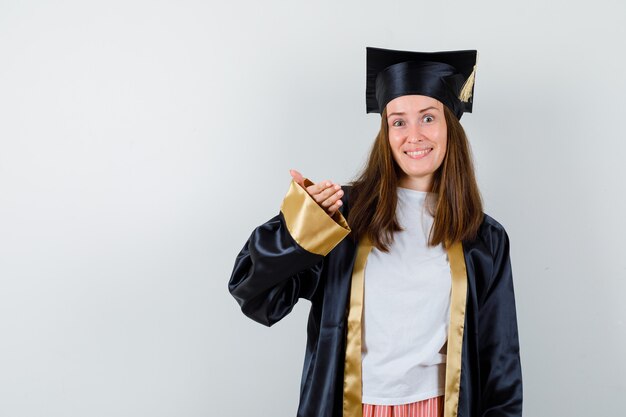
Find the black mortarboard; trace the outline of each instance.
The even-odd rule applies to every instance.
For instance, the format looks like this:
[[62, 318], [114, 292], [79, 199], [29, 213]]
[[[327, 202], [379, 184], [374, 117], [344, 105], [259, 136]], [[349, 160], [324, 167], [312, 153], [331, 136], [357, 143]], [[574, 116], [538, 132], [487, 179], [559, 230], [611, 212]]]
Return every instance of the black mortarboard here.
[[440, 101], [445, 105], [460, 119], [463, 113], [472, 111], [473, 94], [476, 63], [478, 54], [476, 50], [445, 51], [439, 52], [422, 52], [400, 51], [377, 48], [367, 47], [367, 66], [366, 101], [367, 113], [377, 112], [381, 113], [389, 101], [404, 95], [417, 94], [432, 97]]

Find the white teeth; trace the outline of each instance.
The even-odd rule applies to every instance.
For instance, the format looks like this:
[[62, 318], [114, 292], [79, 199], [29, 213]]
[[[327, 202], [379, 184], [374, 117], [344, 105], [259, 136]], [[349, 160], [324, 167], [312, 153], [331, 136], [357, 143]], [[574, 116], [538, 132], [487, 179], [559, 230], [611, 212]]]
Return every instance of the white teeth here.
[[409, 152], [406, 152], [407, 155], [412, 156], [420, 156], [425, 154], [429, 152], [432, 149], [425, 149], [425, 150]]

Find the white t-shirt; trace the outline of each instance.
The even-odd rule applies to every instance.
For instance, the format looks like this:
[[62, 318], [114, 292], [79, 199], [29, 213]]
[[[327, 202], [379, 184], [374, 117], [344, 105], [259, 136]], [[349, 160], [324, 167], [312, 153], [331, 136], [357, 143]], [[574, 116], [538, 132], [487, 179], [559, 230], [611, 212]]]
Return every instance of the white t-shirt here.
[[428, 236], [433, 220], [425, 206], [427, 193], [398, 187], [397, 220], [404, 230], [396, 233], [389, 252], [385, 253], [373, 248], [368, 257], [365, 271], [364, 286], [362, 362], [363, 403], [385, 405], [398, 405], [419, 401], [444, 394], [445, 378], [446, 346], [449, 316], [451, 281], [450, 268], [446, 250], [440, 245], [433, 247], [427, 246]]

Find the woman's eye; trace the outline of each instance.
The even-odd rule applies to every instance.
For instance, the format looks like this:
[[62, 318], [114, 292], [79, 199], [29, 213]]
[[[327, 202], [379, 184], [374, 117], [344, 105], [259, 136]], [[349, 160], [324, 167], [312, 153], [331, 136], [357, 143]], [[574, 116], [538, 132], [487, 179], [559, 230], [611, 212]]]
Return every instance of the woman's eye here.
[[401, 120], [397, 120], [393, 122], [393, 126], [398, 127], [405, 125], [403, 124], [405, 123]]
[[423, 121], [427, 123], [431, 123], [434, 119], [432, 116], [428, 115], [426, 116], [424, 116]]

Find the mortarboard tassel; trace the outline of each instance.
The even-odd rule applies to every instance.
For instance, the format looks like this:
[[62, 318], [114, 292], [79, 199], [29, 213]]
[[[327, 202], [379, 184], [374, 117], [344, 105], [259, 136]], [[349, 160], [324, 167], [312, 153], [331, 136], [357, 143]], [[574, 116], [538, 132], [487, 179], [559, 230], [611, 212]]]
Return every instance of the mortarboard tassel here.
[[471, 96], [475, 78], [476, 66], [475, 64], [470, 75], [463, 85], [463, 86], [459, 94], [459, 99], [463, 102], [467, 102]]
[[471, 96], [475, 79], [476, 68], [478, 59], [478, 51], [476, 54], [476, 62], [471, 73], [468, 78], [465, 82], [459, 94], [459, 99], [464, 102], [467, 102]]

